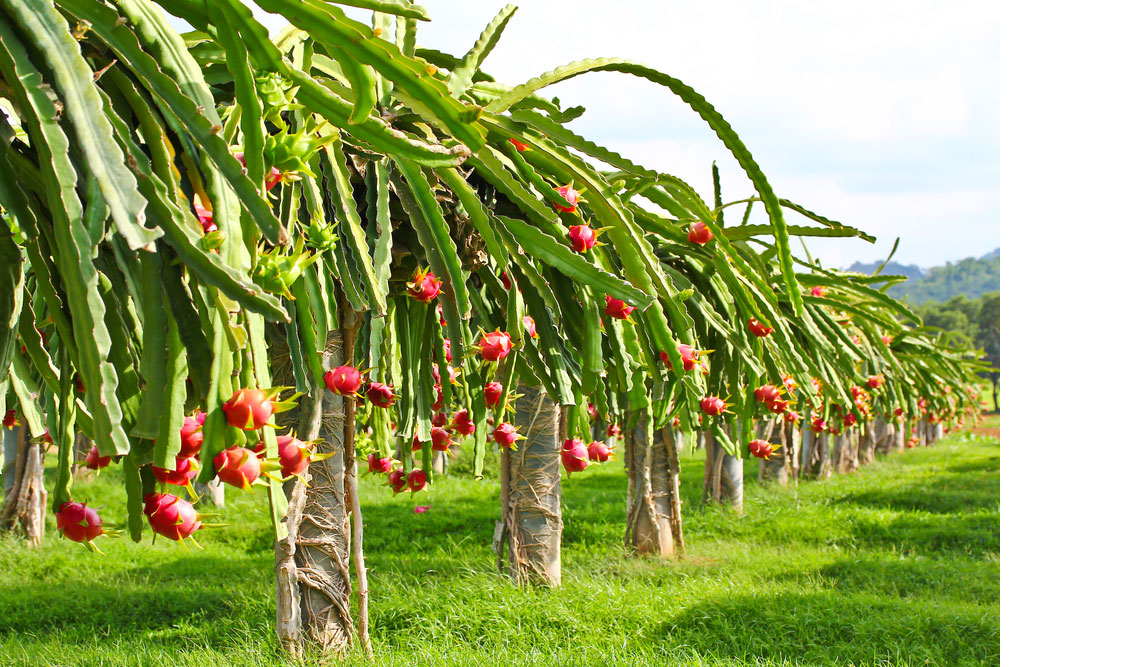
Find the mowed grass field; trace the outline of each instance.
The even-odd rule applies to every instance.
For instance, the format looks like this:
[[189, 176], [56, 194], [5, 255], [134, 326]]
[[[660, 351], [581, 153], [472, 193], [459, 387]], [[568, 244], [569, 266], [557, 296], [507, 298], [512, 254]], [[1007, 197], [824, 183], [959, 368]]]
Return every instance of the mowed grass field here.
[[[378, 665], [890, 665], [994, 665], [999, 663], [999, 442], [994, 438], [957, 433], [934, 446], [885, 457], [853, 475], [783, 487], [747, 483], [744, 515], [699, 506], [704, 455], [691, 453], [682, 462], [686, 550], [683, 558], [667, 562], [626, 557], [623, 546], [626, 483], [623, 465], [616, 461], [564, 480], [564, 588], [554, 591], [518, 589], [496, 570], [489, 544], [499, 512], [497, 481], [447, 477], [423, 494], [394, 496], [379, 477], [365, 478], [362, 485], [371, 599], [370, 626]], [[178, 665], [183, 666], [284, 665], [273, 633], [272, 534], [265, 515], [265, 495], [229, 492], [222, 520], [230, 526], [200, 533], [204, 551], [186, 551], [169, 541], [100, 540], [103, 557], [57, 537], [53, 522], [43, 548], [33, 552], [12, 538], [0, 538], [0, 665]], [[107, 474], [74, 486], [76, 497], [103, 506], [104, 521], [124, 520], [118, 480]], [[369, 664], [353, 653], [313, 664]], [[431, 505], [426, 513], [413, 513], [414, 505]]]

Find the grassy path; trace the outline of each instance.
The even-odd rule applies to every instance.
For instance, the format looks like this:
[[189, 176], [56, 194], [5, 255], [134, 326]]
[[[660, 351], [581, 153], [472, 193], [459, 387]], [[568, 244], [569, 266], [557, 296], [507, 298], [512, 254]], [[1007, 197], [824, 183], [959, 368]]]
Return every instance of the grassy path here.
[[[365, 545], [372, 592], [371, 623], [379, 664], [486, 665], [991, 665], [999, 663], [999, 441], [959, 435], [927, 448], [885, 458], [853, 475], [800, 485], [798, 502], [793, 489], [748, 484], [743, 517], [698, 507], [704, 457], [695, 454], [682, 460], [686, 556], [670, 564], [626, 558], [621, 547], [624, 525], [625, 478], [621, 462], [596, 467], [565, 482], [564, 589], [554, 592], [518, 590], [494, 571], [489, 543], [498, 512], [496, 482], [448, 478], [430, 492], [394, 497], [377, 477], [364, 480]], [[125, 540], [103, 541], [104, 558], [50, 535], [41, 551], [33, 553], [11, 539], [0, 539], [0, 665], [182, 665], [187, 666], [280, 665], [273, 636], [272, 535], [262, 514], [263, 496], [234, 495], [224, 517], [231, 526], [202, 535], [205, 551], [187, 553], [170, 542], [135, 544]], [[123, 519], [113, 482], [106, 478], [75, 485], [80, 500], [87, 494], [112, 522]], [[430, 504], [427, 513], [413, 513], [414, 504]], [[350, 655], [344, 664], [364, 664]]]

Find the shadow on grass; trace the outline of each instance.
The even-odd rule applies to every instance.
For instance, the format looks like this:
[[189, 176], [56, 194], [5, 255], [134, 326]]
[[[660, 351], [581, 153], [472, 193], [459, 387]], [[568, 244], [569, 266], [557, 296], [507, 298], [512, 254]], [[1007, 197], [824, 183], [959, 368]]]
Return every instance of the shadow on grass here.
[[995, 472], [1000, 470], [1000, 456], [993, 456], [975, 461], [948, 466], [946, 470], [956, 473], [987, 472]]
[[998, 562], [964, 561], [956, 559], [911, 558], [907, 559], [885, 552], [845, 558], [818, 570], [818, 574], [828, 581], [837, 592], [853, 594], [863, 593], [893, 598], [924, 600], [937, 600], [988, 605], [997, 602], [999, 595]]
[[982, 512], [977, 513], [918, 516], [908, 515], [898, 517], [891, 521], [873, 520], [859, 518], [854, 521], [852, 531], [858, 546], [882, 549], [892, 549], [900, 552], [937, 555], [958, 553], [977, 558], [992, 558], [997, 554], [1000, 537], [998, 513]]
[[967, 605], [881, 599], [874, 596], [843, 594], [831, 591], [823, 593], [749, 597], [743, 596], [708, 602], [690, 608], [656, 629], [655, 637], [669, 650], [692, 649], [710, 656], [746, 661], [750, 663], [788, 660], [798, 664], [870, 664], [888, 661], [899, 664], [961, 665], [966, 664], [999, 664], [999, 617], [996, 609]]
[[864, 506], [897, 510], [946, 514], [998, 509], [999, 480], [997, 476], [949, 472], [937, 473], [932, 474], [924, 480], [912, 483], [894, 482], [885, 487], [841, 495], [833, 501], [837, 504]]
[[[201, 556], [160, 565], [136, 568], [108, 577], [77, 577], [53, 581], [49, 586], [39, 580], [6, 587], [0, 595], [0, 634], [34, 634], [57, 630], [88, 636], [159, 631], [208, 624], [222, 632], [271, 621], [272, 614], [264, 599], [273, 592], [265, 576], [266, 566], [243, 560]], [[242, 589], [248, 583], [254, 583], [253, 591]]]

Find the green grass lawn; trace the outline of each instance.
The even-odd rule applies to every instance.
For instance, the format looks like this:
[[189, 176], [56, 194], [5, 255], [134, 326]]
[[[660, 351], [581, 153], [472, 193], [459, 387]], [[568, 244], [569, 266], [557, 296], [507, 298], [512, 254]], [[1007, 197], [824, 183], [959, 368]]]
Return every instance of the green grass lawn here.
[[[377, 664], [422, 665], [993, 665], [999, 663], [999, 441], [957, 434], [933, 447], [891, 456], [848, 476], [783, 488], [748, 484], [743, 515], [699, 507], [703, 456], [686, 456], [682, 469], [686, 554], [673, 562], [627, 558], [623, 550], [625, 474], [618, 461], [565, 480], [564, 587], [559, 591], [521, 590], [496, 571], [489, 543], [499, 511], [496, 482], [451, 477], [415, 497], [393, 495], [380, 478], [363, 479], [367, 564], [370, 570], [371, 622]], [[229, 527], [201, 532], [202, 551], [187, 552], [169, 541], [101, 540], [104, 558], [55, 536], [54, 521], [44, 548], [32, 552], [13, 539], [0, 539], [0, 665], [180, 665], [184, 666], [281, 665], [273, 632], [272, 533], [265, 519], [263, 494], [233, 494], [223, 516]], [[104, 506], [105, 521], [123, 521], [116, 481], [106, 475], [92, 482], [75, 484], [75, 496]], [[321, 664], [366, 664], [353, 655]], [[432, 505], [425, 514], [412, 513], [414, 504]]]

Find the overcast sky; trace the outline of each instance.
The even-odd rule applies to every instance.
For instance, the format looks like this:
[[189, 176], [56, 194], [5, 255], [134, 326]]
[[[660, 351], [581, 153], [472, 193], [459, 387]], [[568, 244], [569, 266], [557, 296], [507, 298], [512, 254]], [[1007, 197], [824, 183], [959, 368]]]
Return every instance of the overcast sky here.
[[[885, 258], [897, 236], [902, 238], [896, 260], [928, 266], [986, 253], [999, 246], [999, 25], [994, 3], [915, 0], [866, 2], [815, 0], [776, 2], [709, 0], [703, 3], [635, 0], [518, 0], [519, 9], [483, 69], [503, 83], [517, 84], [554, 67], [582, 58], [612, 56], [640, 61], [680, 78], [703, 94], [728, 120], [749, 147], [779, 196], [879, 237], [875, 245], [853, 239], [811, 239], [811, 252], [830, 267]], [[711, 162], [719, 163], [726, 201], [754, 194], [748, 181], [707, 125], [682, 102], [654, 83], [619, 73], [592, 73], [545, 89], [567, 105], [583, 105], [589, 110], [570, 127], [648, 167], [681, 176], [711, 199]], [[504, 2], [497, 0], [419, 0], [434, 20], [419, 26], [419, 44], [461, 56]], [[761, 206], [752, 221], [767, 221]], [[803, 223], [794, 212], [788, 222]]]

